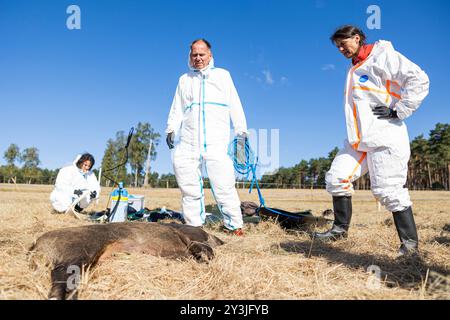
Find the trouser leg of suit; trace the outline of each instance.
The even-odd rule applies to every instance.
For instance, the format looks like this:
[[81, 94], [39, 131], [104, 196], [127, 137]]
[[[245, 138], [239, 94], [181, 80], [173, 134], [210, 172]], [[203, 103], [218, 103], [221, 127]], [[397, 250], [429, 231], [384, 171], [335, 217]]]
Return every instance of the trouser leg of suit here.
[[347, 233], [350, 224], [352, 213], [352, 205], [351, 197], [353, 193], [353, 182], [368, 171], [367, 166], [366, 153], [355, 151], [346, 140], [343, 149], [339, 151], [332, 163], [330, 170], [326, 174], [327, 191], [333, 196], [333, 207], [335, 219], [331, 229], [322, 233], [315, 233], [315, 238], [322, 240], [336, 240], [347, 237]]
[[408, 163], [410, 155], [409, 145], [405, 145], [397, 148], [386, 147], [378, 148], [368, 152], [367, 158], [371, 184], [371, 188], [374, 195], [386, 209], [392, 212], [398, 212], [404, 210], [412, 205], [409, 195], [408, 189], [404, 188], [407, 178]]
[[407, 178], [407, 166], [410, 155], [409, 144], [405, 143], [395, 148], [378, 148], [368, 153], [368, 163], [370, 174], [372, 191], [374, 195], [387, 209], [393, 213], [395, 225], [400, 239], [401, 244], [399, 252], [401, 255], [415, 252], [418, 248], [418, 237], [415, 223], [411, 207], [412, 203], [410, 200], [408, 189], [404, 188]]
[[173, 165], [176, 178], [179, 187], [182, 193], [182, 206], [183, 216], [187, 224], [193, 226], [200, 226], [204, 224], [205, 220], [205, 211], [204, 200], [203, 183], [201, 173], [201, 161], [199, 152], [184, 146], [181, 144], [176, 146], [173, 156]]
[[85, 209], [90, 205], [92, 201], [91, 202], [90, 196], [87, 196], [80, 200], [80, 203], [79, 201], [78, 205], [81, 209]]
[[212, 191], [224, 219], [224, 226], [231, 230], [242, 228], [243, 222], [240, 206], [240, 200], [235, 185], [235, 178], [233, 165], [225, 150], [213, 151], [209, 151], [204, 155], [207, 173], [211, 184]]
[[395, 149], [387, 147], [378, 148], [371, 150], [366, 153], [354, 150], [346, 140], [345, 147], [341, 150], [333, 161], [332, 165], [326, 176], [327, 191], [334, 196], [350, 196], [353, 192], [353, 182], [369, 170], [372, 191], [375, 197], [390, 211], [395, 212], [404, 210], [411, 205], [408, 190], [402, 186], [406, 183], [407, 173], [407, 165], [410, 153], [409, 146], [401, 147]]
[[367, 153], [354, 150], [347, 141], [344, 142], [344, 148], [340, 150], [333, 161], [330, 169], [326, 175], [326, 190], [333, 196], [350, 196], [354, 193], [353, 182], [363, 175], [368, 171]]
[[61, 192], [54, 191], [51, 195], [51, 203], [55, 211], [62, 213], [67, 211], [67, 210], [70, 206], [72, 202], [72, 195], [70, 194], [65, 194]]

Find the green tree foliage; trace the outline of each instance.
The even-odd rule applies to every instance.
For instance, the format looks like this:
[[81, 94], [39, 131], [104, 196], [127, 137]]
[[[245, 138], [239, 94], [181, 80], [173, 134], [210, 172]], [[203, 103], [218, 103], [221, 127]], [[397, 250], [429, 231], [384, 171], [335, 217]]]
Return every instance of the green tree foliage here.
[[115, 139], [109, 139], [107, 142], [107, 146], [105, 150], [101, 165], [102, 169], [102, 173], [101, 184], [109, 187], [114, 182], [123, 182], [127, 184], [127, 170], [125, 165], [119, 165], [125, 162], [126, 158], [126, 152], [125, 147], [127, 138], [125, 135], [124, 131], [118, 131], [116, 135]]
[[41, 169], [41, 174], [39, 175], [41, 178], [41, 183], [46, 184], [53, 184], [55, 183], [58, 170]]
[[154, 173], [149, 174], [148, 179], [148, 184], [152, 187], [158, 187], [159, 175], [157, 172], [152, 172]]
[[323, 188], [325, 184], [325, 175], [338, 151], [339, 151], [337, 147], [328, 153], [328, 157], [326, 158], [321, 157], [316, 159], [302, 160], [297, 164], [292, 167], [287, 168], [281, 167], [274, 173], [262, 175], [260, 183], [263, 188]]
[[39, 155], [39, 151], [36, 147], [31, 147], [29, 148], [24, 149], [21, 155], [21, 160], [23, 163], [23, 167], [26, 168], [36, 168], [39, 166], [40, 162]]
[[[439, 123], [430, 131], [428, 140], [422, 134], [411, 141], [411, 156], [409, 164], [407, 185], [408, 189], [439, 189], [450, 190], [450, 125]], [[116, 132], [115, 139], [108, 139], [102, 163], [102, 185], [110, 185], [104, 175], [112, 177], [116, 181], [122, 181], [127, 185], [142, 185], [144, 168], [148, 153], [149, 140], [154, 139], [151, 151], [151, 160], [155, 160], [157, 155], [155, 147], [158, 145], [160, 136], [148, 123], [139, 123], [134, 138], [130, 147], [130, 165], [120, 167], [110, 172], [104, 172], [110, 168], [114, 168], [125, 160], [125, 146], [127, 137], [123, 131]], [[287, 168], [283, 167], [273, 174], [263, 175], [259, 182], [262, 188], [324, 188], [325, 182], [325, 175], [338, 151], [337, 147], [328, 153], [326, 158], [322, 157], [308, 160], [302, 160], [292, 167]], [[58, 170], [40, 169], [39, 149], [34, 147], [26, 148], [21, 152], [17, 145], [11, 144], [4, 153], [4, 159], [8, 165], [0, 166], [0, 182], [8, 183], [12, 179], [18, 183], [54, 184]], [[160, 176], [155, 172], [149, 174], [147, 180], [152, 187], [171, 188], [178, 187], [174, 174], [164, 174]], [[355, 189], [366, 189], [370, 187], [370, 181], [366, 175], [355, 182]], [[204, 181], [205, 188], [210, 185], [207, 177]], [[16, 163], [22, 163], [22, 167], [17, 167]], [[128, 173], [130, 166], [132, 170]]]
[[[144, 184], [143, 177], [150, 144], [151, 141], [150, 160], [154, 161], [157, 155], [156, 148], [159, 144], [160, 134], [154, 131], [149, 123], [143, 123], [139, 122], [131, 140], [128, 150], [128, 161], [127, 165], [120, 166], [126, 159], [126, 153], [125, 146], [128, 138], [123, 131], [117, 132], [115, 139], [108, 139], [102, 162], [102, 185], [110, 186], [111, 182], [107, 177], [117, 182], [122, 181], [126, 185], [140, 186]], [[147, 180], [150, 185], [154, 186], [158, 185], [158, 174], [154, 173], [147, 176]], [[109, 171], [112, 167], [117, 169]], [[127, 172], [130, 167], [132, 172]]]
[[[411, 143], [411, 155], [408, 174], [407, 187], [411, 189], [439, 189], [450, 190], [450, 125], [446, 124], [438, 123], [434, 129], [430, 131], [428, 140], [422, 135], [415, 138]], [[263, 175], [260, 183], [262, 187], [267, 188], [325, 188], [325, 177], [326, 173], [329, 169], [334, 158], [338, 152], [338, 148], [335, 148], [329, 153], [327, 158], [317, 158], [308, 160], [302, 160], [294, 166], [289, 168], [281, 168], [274, 174], [269, 174]], [[366, 175], [355, 181], [355, 189], [366, 189], [370, 188], [370, 178]]]
[[139, 122], [134, 135], [131, 141], [130, 148], [130, 164], [132, 171], [134, 175], [134, 186], [136, 187], [140, 185], [139, 181], [142, 181], [145, 165], [147, 159], [150, 142], [152, 142], [151, 145], [150, 160], [155, 160], [157, 154], [156, 147], [159, 143], [160, 134], [155, 132], [149, 123], [143, 123]]
[[7, 164], [3, 171], [5, 176], [8, 180], [13, 179], [13, 181], [17, 181], [17, 175], [19, 174], [19, 170], [18, 169], [15, 165], [15, 163], [20, 161], [20, 151], [19, 147], [15, 144], [11, 144], [5, 152], [4, 155], [4, 159], [6, 160]]
[[4, 158], [9, 166], [14, 166], [17, 161], [20, 161], [21, 156], [19, 147], [15, 144], [11, 144], [5, 152], [4, 154]]
[[114, 170], [109, 171], [108, 169], [112, 169], [115, 165], [115, 159], [116, 150], [114, 142], [114, 140], [110, 139], [107, 142], [107, 146], [104, 153], [102, 160], [101, 167], [103, 171], [104, 171], [100, 181], [101, 185], [105, 185], [108, 186], [110, 185], [112, 181], [111, 181], [106, 177], [112, 176], [110, 177], [115, 177], [116, 175], [114, 171]]
[[162, 174], [159, 178], [156, 185], [154, 186], [161, 188], [178, 188], [178, 186], [175, 175], [170, 173], [168, 174]]
[[411, 186], [421, 186], [424, 188], [430, 188], [432, 183], [431, 178], [431, 162], [429, 146], [428, 141], [423, 135], [420, 135], [412, 141], [410, 145], [411, 149], [411, 155], [409, 163], [408, 180]]
[[21, 157], [21, 162], [23, 162], [23, 173], [24, 177], [28, 179], [28, 184], [30, 184], [34, 181], [38, 180], [42, 177], [42, 172], [38, 168], [40, 162], [39, 155], [39, 151], [36, 147], [31, 147], [23, 150]]
[[42, 177], [42, 172], [38, 167], [40, 163], [39, 154], [39, 150], [33, 146], [28, 148], [24, 149], [20, 157], [23, 164], [22, 170], [23, 176], [27, 181], [28, 185], [38, 180]]
[[293, 168], [296, 175], [295, 180], [295, 185], [298, 185], [299, 189], [300, 188], [306, 184], [306, 182], [308, 175], [308, 162], [305, 160], [301, 160], [299, 164], [295, 165], [294, 168]]
[[415, 138], [411, 143], [411, 157], [409, 169], [409, 175], [408, 188], [421, 189], [425, 188], [450, 190], [450, 125], [439, 123], [430, 132], [428, 141], [421, 135]]

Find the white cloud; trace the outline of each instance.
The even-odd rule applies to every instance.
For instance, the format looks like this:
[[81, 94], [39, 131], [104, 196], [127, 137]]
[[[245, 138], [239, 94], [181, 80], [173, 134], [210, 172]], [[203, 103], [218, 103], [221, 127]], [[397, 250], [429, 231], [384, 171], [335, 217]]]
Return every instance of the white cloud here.
[[262, 72], [263, 76], [263, 77], [253, 75], [247, 72], [243, 74], [250, 79], [259, 83], [262, 84], [270, 86], [276, 86], [274, 85], [280, 86], [289, 85], [289, 79], [285, 76], [281, 76], [278, 81], [278, 79], [274, 79], [272, 73], [269, 69], [265, 69], [260, 72], [261, 74]]
[[335, 70], [335, 65], [333, 64], [326, 64], [322, 66], [321, 69], [322, 71], [326, 71]]
[[273, 85], [274, 83], [274, 79], [273, 81], [272, 75], [270, 71], [271, 70], [263, 70], [262, 72], [265, 77], [265, 83], [269, 85]]

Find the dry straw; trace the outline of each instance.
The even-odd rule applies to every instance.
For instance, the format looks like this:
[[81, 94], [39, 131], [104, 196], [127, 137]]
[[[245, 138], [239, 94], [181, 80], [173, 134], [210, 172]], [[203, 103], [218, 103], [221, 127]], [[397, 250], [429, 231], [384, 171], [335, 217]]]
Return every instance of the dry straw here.
[[[221, 233], [218, 227], [206, 229], [226, 242], [223, 246], [216, 248], [216, 258], [208, 263], [198, 263], [193, 260], [172, 260], [144, 255], [120, 253], [99, 265], [83, 271], [76, 298], [83, 299], [327, 299], [450, 299], [450, 235], [449, 228], [450, 198], [448, 192], [412, 192], [420, 241], [421, 259], [397, 259], [398, 238], [389, 212], [379, 211], [369, 192], [358, 192], [354, 197], [354, 216], [348, 240], [337, 243], [313, 243], [306, 233], [282, 230], [276, 223], [268, 222], [247, 226], [243, 238]], [[52, 215], [48, 198], [51, 186], [25, 186], [0, 185], [0, 299], [46, 299], [50, 285], [49, 271], [44, 259], [36, 259], [34, 269], [29, 262], [28, 249], [37, 237], [48, 231], [70, 226], [84, 225], [91, 222], [76, 219], [71, 215]], [[331, 206], [330, 199], [324, 191], [296, 190], [263, 190], [266, 202], [270, 206], [292, 211], [311, 209], [316, 216]], [[174, 189], [131, 190], [132, 193], [145, 195], [147, 208], [155, 208], [164, 206], [179, 211], [180, 192]], [[257, 201], [257, 196], [240, 190], [241, 201]], [[101, 203], [91, 210], [102, 210], [106, 204], [108, 190], [104, 189]], [[206, 203], [214, 203], [208, 191]]]

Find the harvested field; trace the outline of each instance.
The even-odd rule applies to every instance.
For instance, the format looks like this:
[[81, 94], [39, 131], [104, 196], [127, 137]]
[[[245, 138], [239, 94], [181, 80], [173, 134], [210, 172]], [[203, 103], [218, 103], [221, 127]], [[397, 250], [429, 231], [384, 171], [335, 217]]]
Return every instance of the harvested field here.
[[[391, 214], [383, 209], [379, 211], [370, 191], [356, 191], [353, 203], [354, 214], [348, 240], [335, 243], [314, 243], [307, 234], [300, 232], [286, 232], [273, 222], [264, 222], [246, 227], [244, 238], [227, 235], [212, 227], [205, 229], [223, 240], [225, 244], [215, 249], [216, 258], [209, 263], [198, 263], [192, 259], [186, 260], [173, 260], [138, 254], [120, 254], [83, 273], [78, 299], [402, 299], [450, 299], [450, 192], [411, 191], [420, 241], [421, 255], [419, 259], [398, 259], [396, 255], [399, 242]], [[77, 220], [71, 215], [51, 215], [51, 206], [48, 199], [52, 186], [7, 185], [1, 184], [0, 192], [0, 299], [46, 299], [50, 285], [50, 274], [45, 266], [32, 270], [29, 266], [26, 254], [33, 241], [45, 232], [65, 227], [83, 225], [92, 222]], [[314, 215], [319, 215], [326, 209], [331, 208], [331, 199], [324, 190], [272, 190], [262, 189], [267, 206], [293, 211], [311, 209]], [[180, 210], [180, 193], [178, 189], [131, 189], [130, 193], [145, 195], [145, 206], [151, 209], [163, 206], [175, 210]], [[110, 188], [103, 188], [100, 203], [88, 211], [99, 211], [105, 209]], [[256, 190], [251, 195], [245, 190], [239, 190], [241, 201], [258, 201]], [[211, 193], [207, 191], [206, 205], [214, 202]]]

